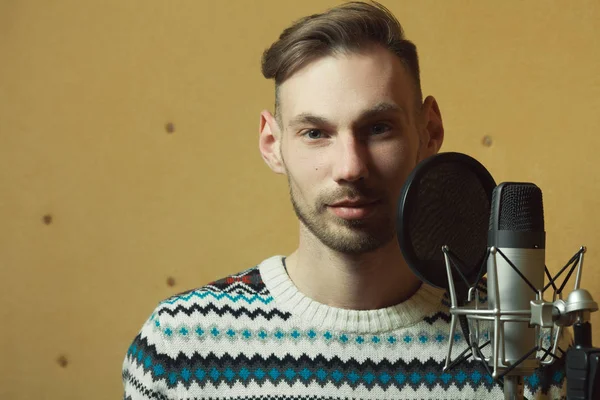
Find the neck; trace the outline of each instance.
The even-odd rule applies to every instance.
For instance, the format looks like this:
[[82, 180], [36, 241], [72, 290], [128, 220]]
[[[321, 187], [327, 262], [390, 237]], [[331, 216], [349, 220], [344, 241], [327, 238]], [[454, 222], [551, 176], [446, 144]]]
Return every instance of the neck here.
[[343, 254], [324, 246], [317, 238], [306, 232], [301, 232], [299, 248], [286, 259], [286, 265], [289, 276], [300, 292], [320, 303], [339, 308], [359, 310], [369, 310], [383, 308], [398, 304], [411, 297], [418, 289], [421, 283], [408, 267], [395, 240], [372, 252], [358, 255]]

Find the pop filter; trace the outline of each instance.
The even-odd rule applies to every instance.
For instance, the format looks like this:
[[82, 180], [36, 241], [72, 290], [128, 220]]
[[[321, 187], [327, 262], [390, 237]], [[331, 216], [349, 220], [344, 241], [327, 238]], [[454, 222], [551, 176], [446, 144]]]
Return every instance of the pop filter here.
[[[465, 278], [473, 285], [485, 266], [483, 262], [487, 251], [487, 241], [492, 194], [496, 184], [493, 178], [484, 166], [471, 157], [460, 153], [440, 153], [424, 160], [416, 166], [404, 184], [398, 204], [397, 225], [397, 236], [402, 253], [409, 267], [421, 280], [440, 288], [448, 289], [449, 285], [442, 247], [447, 245], [455, 256], [462, 261], [459, 267]], [[460, 287], [467, 287], [459, 282]]]

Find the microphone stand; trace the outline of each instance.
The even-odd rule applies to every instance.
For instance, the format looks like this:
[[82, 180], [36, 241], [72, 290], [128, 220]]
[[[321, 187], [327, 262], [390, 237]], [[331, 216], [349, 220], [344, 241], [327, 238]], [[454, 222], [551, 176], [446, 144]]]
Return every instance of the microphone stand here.
[[524, 399], [524, 381], [523, 376], [519, 375], [504, 376], [504, 396], [505, 400], [519, 400]]
[[591, 325], [589, 321], [589, 311], [577, 312], [576, 321], [573, 325], [574, 339], [574, 346], [567, 353], [566, 371], [567, 381], [567, 400], [596, 399], [600, 396], [600, 349], [592, 347], [591, 332]]
[[[444, 371], [448, 370], [470, 357], [482, 362], [484, 367], [495, 381], [500, 381], [503, 377], [505, 400], [524, 400], [524, 371], [518, 367], [533, 354], [540, 350], [544, 351], [545, 355], [537, 361], [537, 365], [549, 366], [559, 357], [555, 355], [562, 327], [572, 326], [574, 333], [573, 345], [566, 353], [567, 400], [600, 400], [600, 349], [592, 347], [591, 334], [590, 313], [598, 310], [598, 306], [588, 291], [580, 287], [583, 258], [586, 248], [582, 247], [537, 295], [529, 311], [518, 311], [519, 315], [525, 313], [531, 326], [536, 327], [539, 337], [539, 328], [550, 328], [556, 331], [550, 347], [544, 350], [541, 341], [519, 360], [499, 368], [498, 362], [500, 343], [500, 338], [504, 338], [504, 329], [501, 321], [518, 321], [523, 319], [510, 317], [511, 313], [501, 309], [490, 310], [479, 308], [477, 288], [482, 275], [469, 290], [468, 306], [459, 307], [452, 272], [453, 267], [465, 282], [467, 282], [458, 265], [462, 263], [451, 251], [447, 245], [442, 247], [444, 255], [449, 284], [451, 323], [447, 356]], [[466, 337], [469, 345], [456, 360], [452, 360], [452, 350], [457, 319], [467, 317], [469, 333]], [[479, 321], [494, 319], [494, 343], [491, 357], [484, 357], [481, 351], [490, 341], [480, 346]], [[562, 300], [562, 291], [577, 266], [577, 273], [575, 287], [566, 300]], [[555, 289], [553, 302], [544, 301], [541, 294], [551, 286]], [[555, 281], [570, 265], [571, 269], [560, 287], [556, 288]], [[508, 263], [524, 280], [528, 282], [515, 265], [507, 259]], [[490, 254], [500, 250], [492, 247], [486, 255], [486, 259]], [[497, 294], [497, 275], [494, 281]], [[545, 274], [551, 277], [546, 267]], [[545, 360], [548, 355], [552, 356], [549, 360]]]

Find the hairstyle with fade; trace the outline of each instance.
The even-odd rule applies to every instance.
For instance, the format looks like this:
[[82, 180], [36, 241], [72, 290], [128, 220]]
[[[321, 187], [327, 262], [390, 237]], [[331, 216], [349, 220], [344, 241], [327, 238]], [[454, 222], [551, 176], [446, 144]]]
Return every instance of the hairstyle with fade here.
[[303, 67], [316, 60], [326, 56], [360, 51], [373, 45], [379, 45], [390, 51], [400, 59], [414, 80], [419, 106], [422, 100], [418, 55], [415, 44], [405, 38], [404, 32], [399, 22], [387, 8], [376, 2], [367, 3], [352, 1], [328, 10], [324, 13], [307, 16], [295, 22], [288, 28], [284, 30], [277, 41], [264, 51], [262, 58], [262, 72], [265, 78], [275, 80], [275, 112], [278, 123], [281, 127], [281, 118], [279, 110], [279, 85]]

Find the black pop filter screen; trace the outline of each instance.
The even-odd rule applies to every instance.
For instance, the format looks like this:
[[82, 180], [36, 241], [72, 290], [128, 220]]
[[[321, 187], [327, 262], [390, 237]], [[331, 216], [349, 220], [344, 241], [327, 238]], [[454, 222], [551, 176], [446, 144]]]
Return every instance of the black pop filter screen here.
[[479, 162], [470, 157], [459, 153], [441, 153], [426, 160], [417, 166], [405, 184], [399, 204], [398, 222], [398, 237], [403, 254], [410, 268], [423, 280], [437, 287], [448, 288], [447, 277], [442, 246], [448, 245], [451, 252], [461, 260], [463, 274], [473, 283], [480, 273], [487, 249], [487, 243], [492, 193], [496, 183], [488, 172]]

